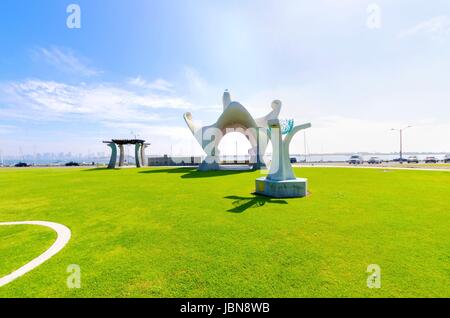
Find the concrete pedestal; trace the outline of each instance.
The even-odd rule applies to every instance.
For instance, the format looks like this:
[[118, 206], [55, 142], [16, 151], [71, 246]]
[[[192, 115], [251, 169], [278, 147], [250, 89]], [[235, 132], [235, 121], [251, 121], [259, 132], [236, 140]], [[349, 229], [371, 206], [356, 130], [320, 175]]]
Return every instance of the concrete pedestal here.
[[264, 177], [256, 179], [255, 183], [256, 187], [256, 193], [272, 197], [279, 198], [284, 198], [303, 197], [307, 195], [307, 179], [303, 178], [298, 178], [289, 180], [277, 181], [269, 180]]

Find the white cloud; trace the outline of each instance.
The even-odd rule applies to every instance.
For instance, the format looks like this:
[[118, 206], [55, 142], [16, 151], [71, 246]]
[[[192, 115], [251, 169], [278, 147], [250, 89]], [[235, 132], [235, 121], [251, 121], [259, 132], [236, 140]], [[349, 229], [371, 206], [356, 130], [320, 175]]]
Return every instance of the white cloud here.
[[188, 127], [182, 126], [178, 126], [160, 125], [162, 124], [154, 125], [148, 125], [144, 123], [130, 122], [112, 123], [108, 122], [110, 123], [105, 123], [105, 126], [113, 127], [117, 129], [127, 131], [131, 130], [138, 135], [145, 136], [152, 135], [150, 136], [166, 137], [170, 138], [174, 140], [189, 140], [192, 134]]
[[[397, 131], [392, 131], [391, 128], [398, 128], [406, 126], [404, 122], [389, 120], [381, 122], [376, 120], [337, 116], [329, 116], [316, 118], [312, 122], [312, 129], [306, 130], [307, 140], [307, 146], [309, 153], [358, 152], [397, 152], [399, 148], [399, 136]], [[450, 130], [450, 124], [436, 121], [438, 120], [422, 120], [424, 121], [414, 123], [412, 128], [404, 131], [403, 146], [405, 151], [409, 152], [422, 151], [430, 151], [441, 152], [450, 149], [450, 142], [445, 138], [439, 138], [442, 136], [446, 136]], [[304, 153], [304, 142], [302, 134], [298, 134], [291, 143], [291, 153]]]
[[154, 110], [181, 109], [186, 109], [190, 107], [189, 103], [182, 98], [175, 96], [167, 96], [153, 93], [141, 94], [131, 90], [127, 90], [117, 85], [106, 83], [70, 85], [53, 81], [28, 80], [21, 82], [11, 82], [0, 85], [0, 103], [6, 106], [0, 109], [0, 114], [6, 117], [42, 120], [48, 120], [82, 118], [89, 120], [136, 121], [140, 122], [159, 119], [159, 115]]
[[1, 125], [0, 123], [0, 134], [8, 134], [15, 130], [16, 127], [11, 125]]
[[428, 20], [423, 21], [412, 27], [408, 29], [404, 30], [399, 33], [399, 37], [403, 38], [418, 35], [428, 35], [435, 39], [441, 39], [449, 34], [450, 34], [450, 18], [446, 15], [441, 15], [432, 18]]
[[209, 94], [211, 91], [211, 87], [207, 81], [201, 77], [201, 76], [197, 70], [192, 67], [188, 66], [187, 65], [184, 69], [185, 79], [186, 77], [187, 84], [192, 95], [202, 95]]
[[[113, 132], [119, 136], [129, 136], [131, 131], [140, 138], [143, 138], [152, 144], [150, 146], [147, 150], [147, 154], [157, 155], [168, 154], [181, 155], [185, 156], [196, 155], [203, 156], [204, 152], [195, 139], [187, 126], [178, 126], [183, 123], [179, 120], [178, 123], [172, 126], [159, 123], [156, 125], [150, 125], [143, 123], [130, 122], [112, 123], [105, 123], [105, 126], [115, 130]], [[110, 136], [106, 137], [104, 138], [112, 138]]]
[[[307, 84], [295, 86], [285, 86], [268, 90], [264, 90], [242, 97], [233, 98], [235, 92], [231, 91], [232, 98], [239, 101], [256, 117], [262, 116], [270, 112], [270, 102], [274, 99], [279, 99], [283, 102], [280, 118], [293, 118], [296, 124], [311, 122], [313, 128], [306, 130], [309, 152], [314, 153], [331, 152], [378, 151], [389, 152], [398, 150], [398, 136], [389, 129], [393, 127], [402, 127], [410, 124], [414, 126], [405, 133], [405, 151], [448, 151], [450, 147], [450, 139], [444, 137], [450, 134], [450, 117], [446, 101], [450, 96], [444, 89], [445, 78], [433, 77], [428, 71], [424, 72], [420, 67], [414, 66], [396, 75], [371, 76], [347, 73], [345, 82], [337, 82], [330, 78], [321, 78], [319, 82], [312, 81]], [[291, 153], [304, 153], [303, 133], [296, 135], [291, 145]], [[433, 63], [428, 63], [428, 69], [436, 68]]]
[[137, 77], [129, 79], [128, 83], [134, 86], [151, 90], [163, 91], [168, 92], [173, 92], [173, 85], [169, 82], [163, 79], [157, 79], [151, 82], [149, 82], [144, 79], [141, 76], [137, 76]]
[[57, 69], [65, 73], [75, 74], [76, 75], [90, 77], [100, 75], [101, 71], [89, 66], [77, 56], [73, 50], [66, 48], [62, 48], [54, 46], [48, 48], [38, 48], [32, 51], [34, 58], [47, 63], [51, 65]]

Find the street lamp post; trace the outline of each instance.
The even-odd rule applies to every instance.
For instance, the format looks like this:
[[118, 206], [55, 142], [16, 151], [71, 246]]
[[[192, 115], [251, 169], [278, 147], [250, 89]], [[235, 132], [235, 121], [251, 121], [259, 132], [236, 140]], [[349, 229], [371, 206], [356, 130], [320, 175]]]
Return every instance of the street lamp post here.
[[399, 151], [400, 157], [400, 164], [403, 164], [403, 156], [402, 158], [403, 152], [403, 131], [407, 129], [412, 127], [413, 126], [409, 126], [399, 129], [393, 128], [390, 130], [399, 131], [400, 143], [400, 153]]

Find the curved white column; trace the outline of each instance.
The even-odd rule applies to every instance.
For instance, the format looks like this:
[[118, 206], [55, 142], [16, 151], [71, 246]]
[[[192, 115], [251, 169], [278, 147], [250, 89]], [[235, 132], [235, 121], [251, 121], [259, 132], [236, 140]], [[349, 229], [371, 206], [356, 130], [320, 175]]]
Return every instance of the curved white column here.
[[142, 166], [146, 166], [148, 165], [145, 160], [145, 150], [147, 147], [146, 143], [142, 144], [141, 149], [141, 154], [140, 152], [141, 160], [141, 164]]
[[25, 225], [37, 225], [47, 227], [53, 229], [57, 234], [57, 239], [50, 248], [40, 255], [31, 261], [9, 274], [0, 278], [0, 287], [1, 287], [11, 282], [37, 267], [52, 257], [56, 254], [63, 249], [70, 239], [71, 235], [70, 229], [63, 225], [58, 223], [43, 221], [22, 221], [20, 222], [1, 222], [0, 226]]
[[112, 169], [115, 168], [117, 159], [117, 147], [115, 143], [113, 142], [107, 144], [111, 149], [111, 155], [110, 160], [108, 166], [108, 168]]
[[140, 152], [141, 145], [140, 143], [136, 143], [135, 146], [135, 163], [137, 168], [140, 168], [141, 166], [141, 162], [142, 158], [141, 151]]
[[123, 166], [124, 164], [124, 148], [123, 144], [119, 144], [119, 152], [120, 150], [119, 159], [119, 167]]

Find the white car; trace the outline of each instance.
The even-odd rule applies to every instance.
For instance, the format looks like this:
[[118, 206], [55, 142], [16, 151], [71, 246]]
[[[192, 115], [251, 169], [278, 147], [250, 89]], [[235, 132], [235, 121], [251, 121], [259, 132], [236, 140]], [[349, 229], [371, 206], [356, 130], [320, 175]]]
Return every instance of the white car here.
[[364, 162], [363, 158], [361, 157], [363, 156], [357, 155], [352, 155], [348, 161], [349, 164], [363, 164]]
[[367, 162], [370, 164], [381, 164], [382, 162], [382, 160], [378, 157], [371, 157]]

